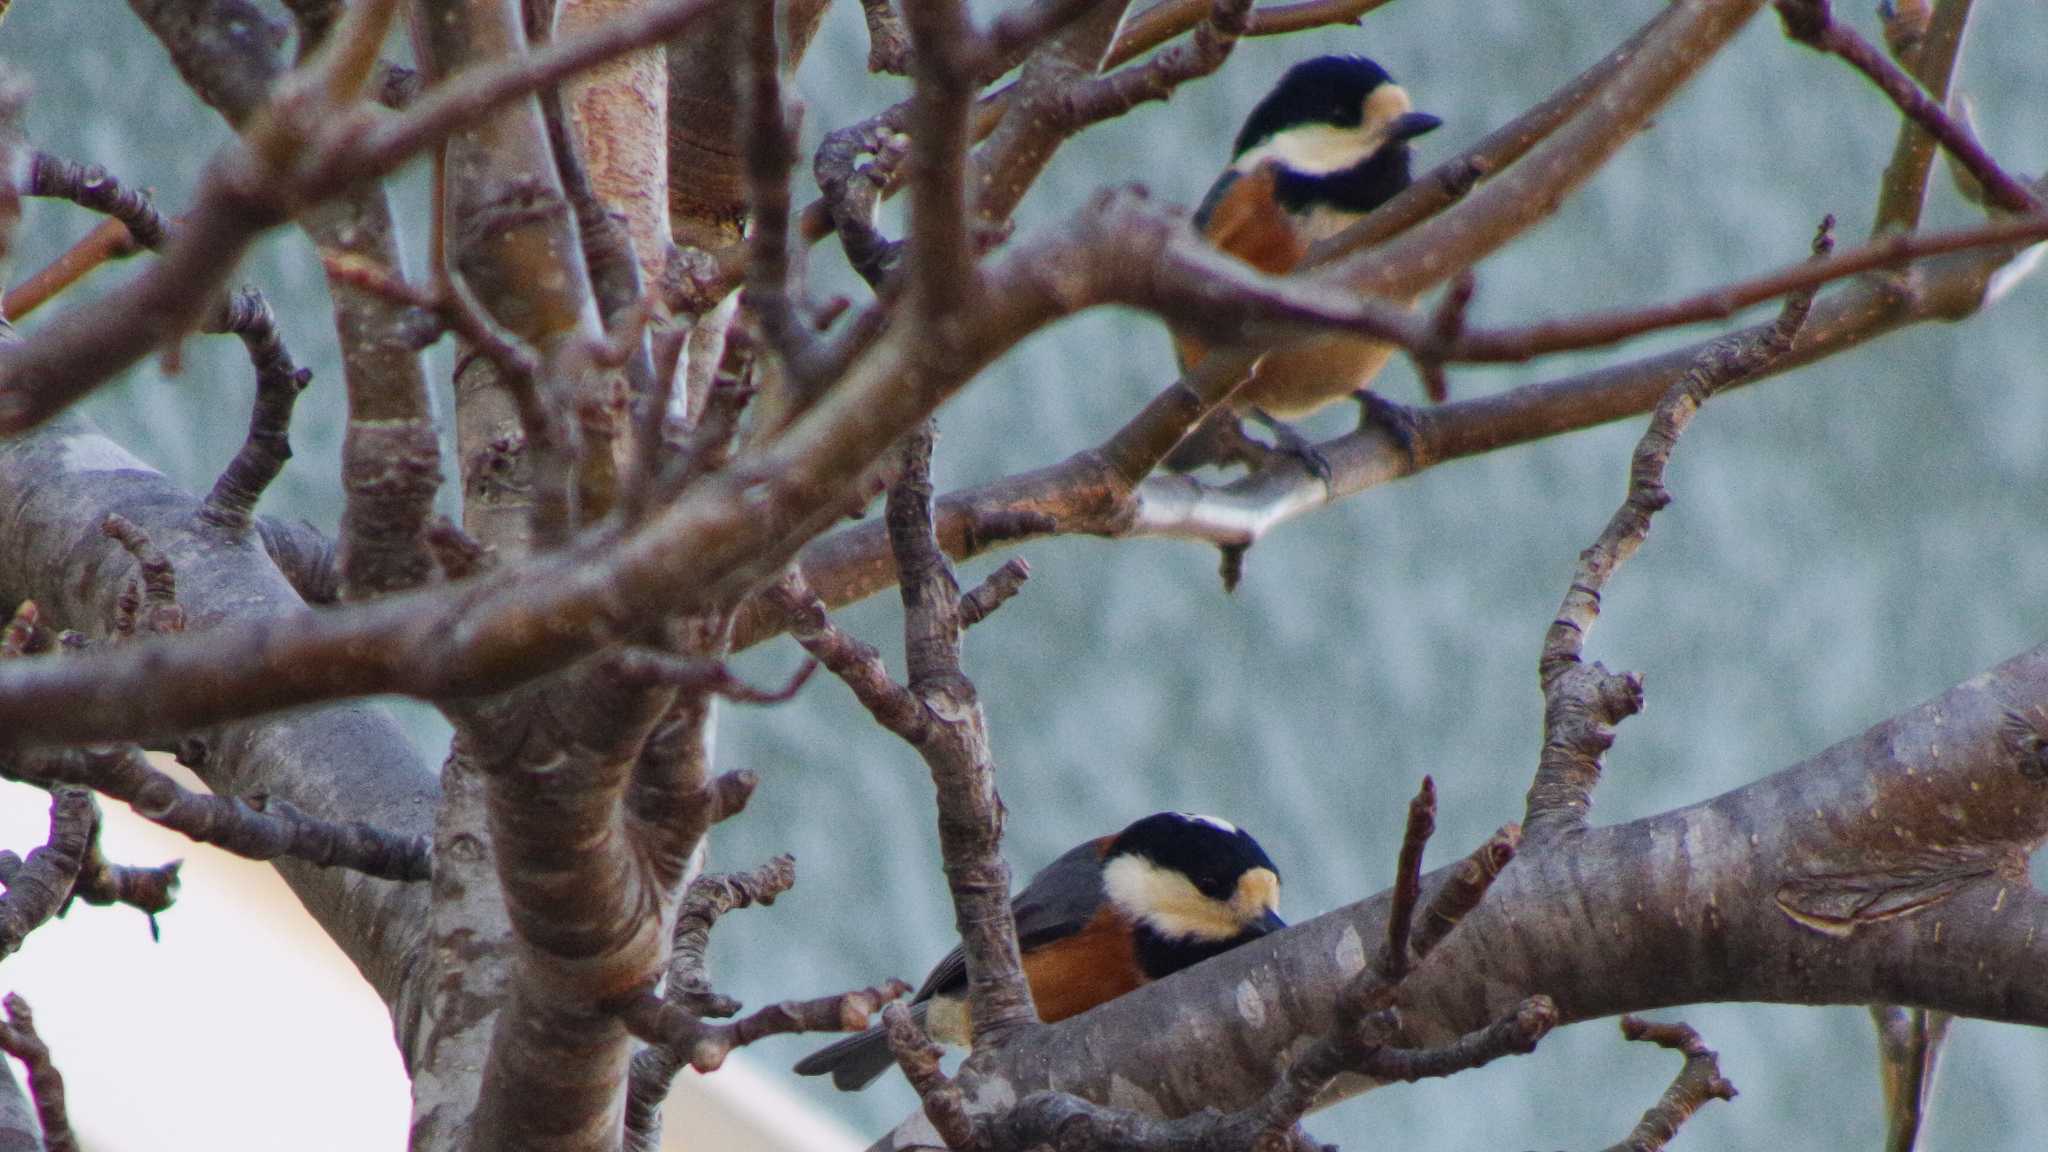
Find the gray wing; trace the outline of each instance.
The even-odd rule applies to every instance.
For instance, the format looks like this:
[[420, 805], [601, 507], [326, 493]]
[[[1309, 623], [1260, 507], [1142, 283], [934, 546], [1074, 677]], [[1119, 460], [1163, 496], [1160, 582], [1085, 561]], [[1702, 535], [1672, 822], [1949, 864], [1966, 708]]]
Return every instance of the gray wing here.
[[[1069, 850], [1037, 872], [1012, 902], [1021, 949], [1027, 951], [1080, 931], [1096, 913], [1102, 901], [1101, 857], [1106, 841], [1094, 839]], [[923, 1002], [935, 995], [964, 991], [966, 979], [963, 949], [956, 947], [936, 965], [914, 997], [913, 1003]]]

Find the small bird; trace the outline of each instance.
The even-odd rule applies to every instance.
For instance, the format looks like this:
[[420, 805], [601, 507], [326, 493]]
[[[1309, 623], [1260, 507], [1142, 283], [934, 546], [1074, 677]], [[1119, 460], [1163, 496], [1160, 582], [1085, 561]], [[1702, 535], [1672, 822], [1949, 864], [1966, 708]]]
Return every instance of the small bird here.
[[[1285, 926], [1277, 911], [1281, 879], [1273, 863], [1251, 834], [1220, 818], [1164, 811], [1138, 820], [1117, 834], [1083, 842], [1046, 866], [1012, 899], [1024, 970], [1042, 1021], [1065, 1019]], [[934, 967], [913, 999], [913, 1014], [936, 1040], [963, 1046], [970, 1038], [964, 953], [957, 947]], [[892, 1064], [892, 1056], [879, 1026], [821, 1049], [794, 1066], [799, 1075], [831, 1074], [839, 1089], [858, 1092]]]
[[[1313, 243], [1337, 234], [1411, 184], [1409, 141], [1441, 126], [1440, 118], [1413, 110], [1409, 96], [1378, 63], [1362, 56], [1331, 54], [1295, 64], [1253, 110], [1234, 141], [1232, 162], [1207, 193], [1194, 218], [1195, 227], [1212, 246], [1268, 274], [1285, 274], [1298, 266]], [[1260, 466], [1274, 449], [1246, 435], [1236, 415], [1249, 415], [1273, 431], [1280, 450], [1301, 458], [1315, 473], [1327, 475], [1327, 465], [1304, 438], [1279, 421], [1308, 414], [1336, 400], [1354, 396], [1372, 414], [1369, 385], [1393, 352], [1391, 345], [1348, 337], [1317, 338], [1267, 355], [1232, 400], [1236, 412], [1219, 411], [1187, 437], [1165, 461], [1170, 471], [1187, 471], [1206, 464]], [[1177, 333], [1175, 346], [1183, 373], [1195, 368], [1207, 351], [1198, 340]]]

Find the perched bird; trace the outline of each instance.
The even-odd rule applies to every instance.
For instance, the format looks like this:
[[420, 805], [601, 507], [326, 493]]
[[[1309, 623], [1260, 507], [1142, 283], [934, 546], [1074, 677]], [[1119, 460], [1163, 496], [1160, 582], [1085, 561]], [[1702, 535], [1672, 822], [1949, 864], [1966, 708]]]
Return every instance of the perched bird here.
[[[1047, 1022], [1065, 1019], [1286, 925], [1277, 914], [1280, 880], [1272, 861], [1252, 836], [1221, 818], [1165, 811], [1136, 821], [1118, 834], [1088, 841], [1063, 854], [1035, 875], [1012, 901], [1023, 964], [1040, 1017]], [[957, 1045], [969, 1042], [964, 953], [957, 947], [934, 967], [913, 999], [913, 1012], [935, 1039]], [[848, 1092], [862, 1089], [893, 1063], [882, 1029], [876, 1028], [820, 1049], [794, 1066], [799, 1075], [832, 1074], [836, 1086]]]
[[[1236, 138], [1231, 162], [1197, 209], [1194, 225], [1212, 246], [1268, 274], [1293, 271], [1313, 243], [1336, 234], [1410, 185], [1410, 140], [1441, 126], [1438, 117], [1413, 110], [1409, 96], [1380, 65], [1362, 56], [1331, 55], [1296, 63], [1254, 108]], [[1272, 450], [1244, 433], [1236, 415], [1250, 415], [1272, 430], [1281, 449], [1297, 456], [1320, 474], [1326, 467], [1308, 443], [1279, 420], [1304, 415], [1351, 395], [1371, 410], [1369, 385], [1393, 351], [1389, 344], [1344, 337], [1314, 339], [1267, 355], [1232, 399], [1237, 413], [1220, 411], [1189, 435], [1166, 461], [1169, 470], [1184, 471], [1207, 464], [1243, 463], [1256, 468]], [[1176, 348], [1183, 373], [1197, 366], [1207, 351], [1198, 340], [1177, 333]]]

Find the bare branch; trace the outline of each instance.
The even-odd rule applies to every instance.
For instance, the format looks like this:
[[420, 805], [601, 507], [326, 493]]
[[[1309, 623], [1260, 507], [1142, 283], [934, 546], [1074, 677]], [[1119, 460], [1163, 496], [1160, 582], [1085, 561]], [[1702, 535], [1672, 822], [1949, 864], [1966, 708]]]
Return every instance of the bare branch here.
[[1021, 590], [1030, 573], [1029, 565], [1021, 558], [1013, 558], [993, 572], [974, 588], [961, 596], [960, 619], [962, 628], [970, 628], [986, 619]]
[[[143, 356], [185, 332], [255, 238], [304, 206], [391, 172], [412, 155], [485, 118], [495, 109], [604, 61], [672, 36], [726, 0], [661, 0], [626, 18], [529, 54], [479, 67], [433, 89], [395, 117], [332, 102], [349, 85], [286, 78], [272, 116], [255, 121], [251, 136], [215, 158], [164, 258], [88, 311], [76, 310], [40, 327], [23, 342], [0, 349], [0, 432], [14, 433], [47, 419]], [[387, 19], [394, 5], [377, 2], [362, 9]]]
[[608, 658], [614, 663], [613, 671], [623, 682], [648, 687], [660, 685], [717, 696], [746, 704], [779, 704], [794, 698], [818, 667], [818, 660], [806, 660], [783, 686], [777, 689], [764, 689], [747, 683], [718, 660], [678, 655], [644, 648], [629, 648]]
[[10, 319], [19, 321], [108, 261], [129, 256], [142, 250], [119, 220], [107, 219], [36, 273], [6, 290], [4, 295]]
[[82, 747], [42, 750], [25, 755], [4, 767], [7, 776], [44, 786], [65, 785], [91, 789], [128, 804], [138, 815], [200, 843], [211, 844], [247, 859], [266, 861], [288, 857], [324, 867], [337, 867], [384, 879], [417, 882], [431, 877], [430, 843], [425, 836], [401, 836], [361, 823], [332, 823], [311, 818], [283, 799], [258, 795], [250, 798], [194, 793], [151, 765], [143, 752], [132, 745], [107, 748]]
[[1685, 1062], [1680, 1074], [1627, 1138], [1611, 1146], [1606, 1152], [1662, 1152], [1681, 1125], [1710, 1100], [1733, 1100], [1737, 1094], [1735, 1087], [1721, 1076], [1716, 1054], [1691, 1027], [1682, 1023], [1657, 1023], [1626, 1015], [1621, 1022], [1621, 1030], [1627, 1039], [1648, 1042], [1684, 1054]]
[[974, 273], [974, 248], [968, 231], [967, 156], [972, 143], [968, 114], [975, 88], [973, 35], [963, 0], [903, 0], [905, 21], [912, 45], [911, 69], [914, 85], [910, 117], [911, 139], [909, 159], [913, 196], [908, 244], [913, 307], [926, 326], [925, 339], [936, 345], [925, 354], [946, 363], [957, 355], [948, 347], [954, 327], [945, 318], [974, 306], [980, 284]]
[[226, 327], [241, 336], [256, 370], [256, 391], [248, 432], [242, 446], [221, 474], [202, 505], [201, 516], [225, 530], [239, 533], [249, 530], [256, 502], [292, 456], [288, 433], [293, 407], [312, 377], [310, 369], [297, 368], [282, 341], [268, 302], [259, 293], [246, 289], [228, 298]]
[[687, 1065], [702, 1073], [719, 1069], [731, 1051], [770, 1036], [811, 1032], [857, 1032], [866, 1029], [870, 1017], [884, 1005], [910, 993], [911, 987], [903, 981], [893, 980], [883, 985], [805, 1001], [782, 1001], [727, 1024], [708, 1022], [648, 992], [622, 1006], [620, 1014], [627, 1027], [640, 1039], [687, 1054]]
[[794, 127], [790, 124], [781, 85], [781, 58], [777, 35], [778, 3], [759, 3], [751, 6], [748, 63], [747, 169], [751, 230], [744, 301], [801, 392], [817, 384], [808, 377], [815, 370], [810, 358], [813, 337], [796, 318], [789, 250], [790, 181], [796, 155]]
[[[1811, 309], [1813, 294], [1810, 289], [1789, 297], [1777, 320], [1759, 340], [1734, 336], [1709, 349], [1659, 404], [1632, 458], [1627, 496], [1596, 540], [1582, 555], [1563, 604], [1546, 635], [1539, 670], [1545, 701], [1545, 737], [1536, 776], [1528, 795], [1525, 827], [1537, 838], [1583, 831], [1604, 753], [1613, 741], [1613, 726], [1642, 708], [1641, 677], [1611, 674], [1601, 665], [1582, 662], [1583, 645], [1598, 617], [1602, 592], [1610, 576], [1633, 555], [1647, 534], [1652, 516], [1671, 501], [1661, 480], [1672, 450], [1701, 405], [1730, 381], [1758, 371], [1790, 350]], [[1814, 256], [1821, 259], [1832, 247], [1830, 216], [1813, 239]]]
[[1994, 205], [2009, 212], [2036, 213], [2043, 211], [2043, 201], [1993, 159], [1966, 124], [1953, 117], [1909, 75], [1851, 27], [1833, 19], [1830, 0], [1774, 0], [1788, 36], [1817, 51], [1836, 55], [1869, 78], [1905, 115], [1930, 135], [1985, 188]]
[[29, 1004], [18, 994], [10, 993], [3, 999], [8, 1021], [0, 1027], [0, 1050], [23, 1062], [42, 1133], [42, 1146], [45, 1152], [78, 1152], [79, 1145], [69, 1123], [64, 1080], [53, 1059], [50, 1050], [37, 1032]]
[[90, 793], [63, 788], [51, 794], [50, 833], [46, 844], [29, 852], [0, 899], [0, 959], [15, 952], [29, 934], [59, 912], [69, 898], [83, 865], [98, 817]]
[[[705, 970], [711, 930], [726, 912], [759, 904], [766, 907], [795, 883], [794, 858], [785, 854], [748, 873], [702, 876], [690, 883], [676, 918], [662, 1000], [697, 1018], [726, 1018], [738, 1014], [740, 1002], [714, 992]], [[626, 1152], [655, 1152], [659, 1144], [659, 1112], [675, 1078], [686, 1065], [690, 1052], [656, 1042], [635, 1055], [631, 1065], [626, 1106]]]
[[146, 191], [127, 188], [97, 165], [82, 165], [38, 150], [31, 158], [25, 194], [30, 196], [63, 199], [120, 222], [132, 244], [151, 250], [161, 249], [167, 239], [167, 223]]
[[908, 74], [911, 49], [909, 37], [890, 0], [861, 0], [869, 38], [867, 68], [870, 73]]
[[1397, 862], [1392, 907], [1389, 914], [1387, 939], [1375, 964], [1375, 969], [1381, 980], [1398, 985], [1410, 968], [1410, 935], [1415, 908], [1420, 895], [1421, 862], [1425, 846], [1435, 829], [1436, 795], [1433, 779], [1425, 776], [1418, 794], [1410, 803], [1407, 822]]
[[1942, 1012], [1888, 1005], [1873, 1005], [1870, 1010], [1877, 1032], [1881, 1081], [1887, 1126], [1886, 1152], [1916, 1152], [1920, 1145], [1920, 1135], [1929, 1110], [1940, 1055], [1954, 1017]]
[[[203, 322], [207, 331], [235, 334], [242, 339], [256, 372], [256, 397], [247, 439], [205, 500], [201, 514], [226, 531], [242, 532], [249, 528], [255, 503], [292, 455], [286, 433], [295, 399], [311, 379], [310, 370], [297, 367], [283, 341], [268, 301], [256, 289], [246, 288], [226, 296]], [[130, 242], [153, 251], [164, 248], [171, 229], [146, 192], [127, 189], [98, 166], [81, 165], [39, 152], [32, 159], [27, 190], [30, 195], [64, 199], [104, 214], [122, 225]], [[102, 245], [96, 251], [110, 255], [119, 250], [115, 245]]]
[[816, 596], [794, 571], [768, 590], [767, 595], [788, 618], [791, 633], [810, 655], [843, 681], [882, 726], [916, 747], [925, 741], [931, 721], [921, 703], [906, 689], [890, 677], [877, 650], [831, 623]]
[[930, 457], [936, 434], [929, 422], [904, 442], [902, 474], [890, 490], [884, 515], [899, 573], [909, 688], [927, 718], [926, 738], [915, 745], [930, 769], [937, 799], [940, 847], [965, 958], [971, 1027], [977, 1046], [1037, 1022], [1037, 1014], [1024, 973], [1010, 898], [1010, 871], [1000, 852], [1003, 818], [985, 720], [973, 683], [962, 670], [960, 593], [951, 568], [933, 535]]
[[[1934, 100], [1946, 102], [1972, 8], [1972, 0], [1941, 0], [1928, 17], [1928, 0], [1914, 0], [1893, 6], [1897, 16], [1886, 23], [1887, 41], [1894, 40], [1894, 25], [1912, 22], [1917, 32], [1908, 50], [1893, 42], [1893, 52]], [[1908, 117], [1901, 124], [1898, 140], [1882, 179], [1872, 235], [1892, 231], [1912, 231], [1919, 224], [1937, 145], [1936, 139]]]

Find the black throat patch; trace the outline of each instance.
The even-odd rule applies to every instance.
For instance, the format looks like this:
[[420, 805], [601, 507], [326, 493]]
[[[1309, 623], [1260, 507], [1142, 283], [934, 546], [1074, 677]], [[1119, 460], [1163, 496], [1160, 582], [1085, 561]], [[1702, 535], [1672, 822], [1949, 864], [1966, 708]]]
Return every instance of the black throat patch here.
[[1134, 950], [1139, 967], [1148, 980], [1157, 980], [1230, 950], [1259, 937], [1262, 933], [1254, 929], [1222, 940], [1204, 940], [1192, 938], [1170, 938], [1158, 933], [1140, 920], [1133, 928]]
[[1395, 142], [1387, 145], [1351, 168], [1325, 174], [1307, 174], [1277, 164], [1275, 174], [1275, 194], [1282, 206], [1292, 213], [1304, 214], [1320, 204], [1358, 215], [1370, 212], [1408, 187], [1410, 183], [1410, 148], [1404, 143]]

